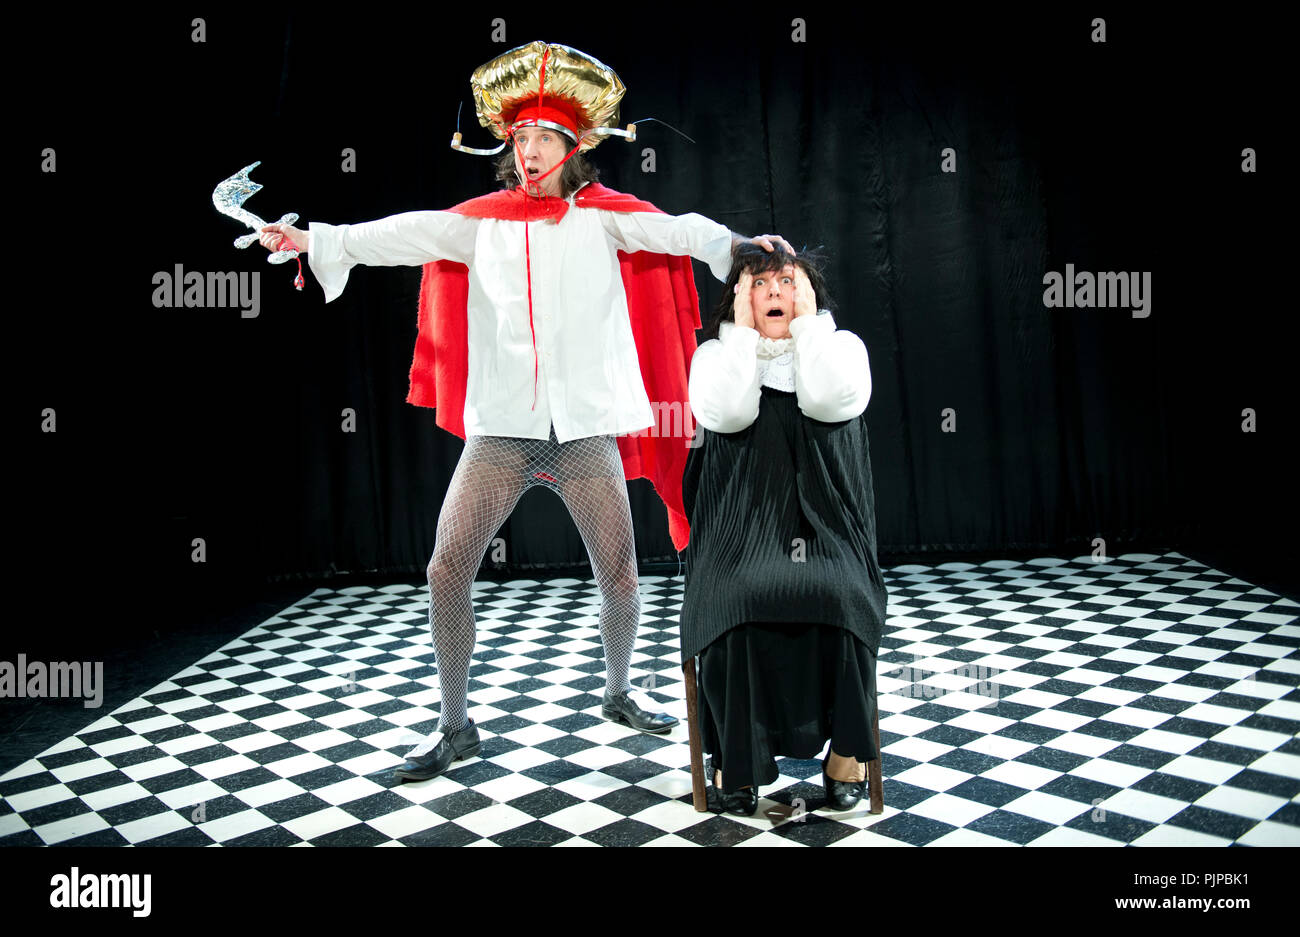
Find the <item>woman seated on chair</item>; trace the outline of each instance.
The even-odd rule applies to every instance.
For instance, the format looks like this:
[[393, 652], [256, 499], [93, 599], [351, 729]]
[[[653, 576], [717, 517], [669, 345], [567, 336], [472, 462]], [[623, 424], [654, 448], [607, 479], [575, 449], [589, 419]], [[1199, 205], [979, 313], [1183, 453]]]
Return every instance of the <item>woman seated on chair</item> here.
[[872, 386], [866, 347], [854, 333], [836, 330], [816, 258], [741, 245], [735, 254], [727, 286], [691, 364], [688, 393], [698, 432], [684, 475], [685, 509], [691, 528], [681, 620], [682, 660], [699, 654], [699, 715], [704, 750], [710, 753], [711, 802], [733, 814], [752, 815], [757, 807], [757, 787], [777, 781], [776, 755], [810, 760], [827, 748], [822, 777], [829, 807], [850, 810], [865, 794], [865, 763], [879, 757], [873, 730], [876, 713], [876, 656], [886, 608], [886, 591], [876, 555], [874, 498], [865, 417]]

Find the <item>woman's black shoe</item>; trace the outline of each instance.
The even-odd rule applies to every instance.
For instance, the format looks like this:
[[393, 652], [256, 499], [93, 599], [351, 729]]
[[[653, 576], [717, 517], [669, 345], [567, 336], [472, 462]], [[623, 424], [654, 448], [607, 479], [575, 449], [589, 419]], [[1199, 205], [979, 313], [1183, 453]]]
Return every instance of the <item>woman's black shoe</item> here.
[[753, 816], [757, 808], [758, 796], [756, 787], [747, 787], [735, 792], [727, 793], [718, 788], [715, 782], [716, 774], [712, 758], [710, 758], [707, 766], [710, 787], [708, 800], [710, 808], [714, 812], [724, 811], [735, 816]]
[[733, 793], [723, 793], [722, 797], [724, 808], [730, 814], [740, 816], [753, 816], [756, 812], [758, 801], [757, 788], [750, 786]]
[[856, 806], [865, 795], [866, 781], [848, 782], [830, 779], [826, 772], [826, 766], [823, 762], [823, 782], [828, 806], [835, 810], [849, 810]]

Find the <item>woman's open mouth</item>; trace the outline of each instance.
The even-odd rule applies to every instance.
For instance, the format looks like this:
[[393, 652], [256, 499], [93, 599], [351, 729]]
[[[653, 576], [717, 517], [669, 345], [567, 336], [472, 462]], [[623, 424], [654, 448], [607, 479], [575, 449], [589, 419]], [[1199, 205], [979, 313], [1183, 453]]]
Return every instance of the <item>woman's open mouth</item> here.
[[785, 313], [781, 309], [777, 308], [773, 308], [768, 311], [766, 315], [771, 318], [779, 317], [783, 317]]

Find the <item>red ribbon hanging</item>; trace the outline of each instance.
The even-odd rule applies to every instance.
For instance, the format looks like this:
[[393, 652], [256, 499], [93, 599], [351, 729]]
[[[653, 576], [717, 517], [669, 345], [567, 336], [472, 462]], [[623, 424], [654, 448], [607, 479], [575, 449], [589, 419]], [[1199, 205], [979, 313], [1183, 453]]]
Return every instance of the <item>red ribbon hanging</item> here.
[[[302, 265], [300, 253], [296, 258], [298, 265], [298, 274], [293, 282], [296, 289], [300, 291], [304, 289], [305, 283], [302, 272]], [[284, 242], [289, 239], [281, 233], [280, 239], [276, 244], [276, 251], [283, 249]], [[296, 245], [290, 242], [290, 247], [296, 249]]]
[[[535, 410], [539, 378], [539, 357], [536, 344], [532, 293], [531, 288], [531, 256], [528, 213], [529, 197], [546, 198], [545, 193], [541, 189], [540, 182], [556, 171], [561, 169], [565, 162], [578, 151], [580, 144], [576, 144], [562, 160], [536, 180], [526, 180], [521, 183], [520, 189], [525, 199], [525, 210], [523, 222], [525, 231], [527, 294], [528, 298], [530, 334], [534, 353], [534, 395], [530, 410]], [[543, 108], [546, 64], [549, 54], [549, 48], [544, 51], [539, 73], [538, 108]], [[516, 157], [520, 166], [524, 164], [522, 150], [511, 128], [510, 138], [516, 152]], [[530, 123], [536, 127], [536, 119], [532, 118]], [[528, 124], [529, 120], [520, 123]]]

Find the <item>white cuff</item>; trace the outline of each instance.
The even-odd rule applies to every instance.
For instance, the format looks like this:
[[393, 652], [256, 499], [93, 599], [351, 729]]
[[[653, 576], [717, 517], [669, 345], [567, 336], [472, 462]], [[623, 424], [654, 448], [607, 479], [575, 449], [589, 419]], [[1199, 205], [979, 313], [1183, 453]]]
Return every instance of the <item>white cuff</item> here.
[[309, 240], [308, 265], [324, 291], [326, 304], [340, 295], [347, 283], [351, 264], [344, 261], [341, 256], [342, 231], [348, 226], [335, 226], [312, 221], [309, 227], [308, 236]]
[[722, 322], [719, 326], [719, 339], [729, 350], [733, 350], [738, 356], [742, 353], [755, 354], [760, 335], [755, 328], [738, 326], [731, 322]]
[[829, 334], [836, 330], [833, 317], [829, 311], [821, 311], [816, 315], [806, 315], [793, 318], [789, 327], [791, 335], [797, 342], [801, 335], [823, 333]]
[[730, 230], [724, 226], [718, 225], [722, 232], [709, 242], [706, 248], [704, 259], [715, 278], [725, 284], [730, 274], [732, 263], [732, 238]]

